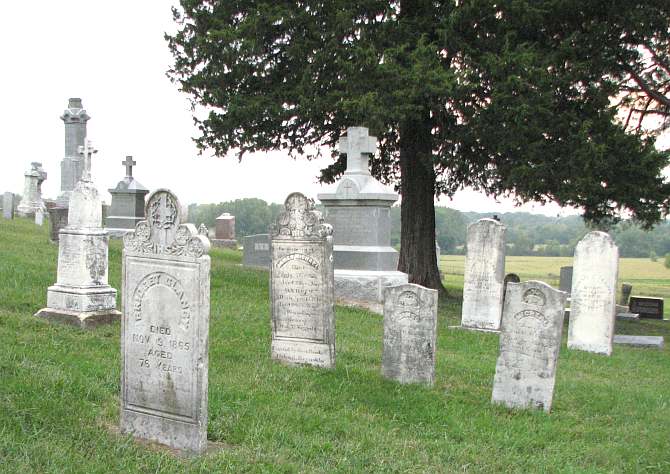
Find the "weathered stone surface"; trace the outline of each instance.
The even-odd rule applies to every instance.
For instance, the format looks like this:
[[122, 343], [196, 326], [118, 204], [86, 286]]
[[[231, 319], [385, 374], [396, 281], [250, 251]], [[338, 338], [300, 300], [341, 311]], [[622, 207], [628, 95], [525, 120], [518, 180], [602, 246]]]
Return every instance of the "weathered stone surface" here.
[[235, 240], [235, 216], [233, 216], [228, 213], [223, 213], [216, 219], [215, 234], [215, 239], [230, 240]]
[[270, 269], [270, 238], [269, 234], [256, 234], [254, 235], [250, 235], [243, 238], [243, 266], [255, 268], [261, 268]]
[[205, 224], [203, 223], [202, 222], [198, 228], [198, 234], [207, 237], [209, 236], [209, 230]]
[[465, 328], [495, 330], [499, 329], [502, 312], [505, 260], [505, 226], [495, 219], [486, 218], [469, 225], [467, 233], [467, 252], [465, 265], [462, 316], [461, 326]]
[[14, 219], [14, 194], [10, 192], [5, 192], [3, 195], [3, 218], [8, 219]]
[[621, 312], [623, 313], [618, 313], [616, 314], [616, 318], [617, 320], [626, 321], [638, 321], [639, 319], [639, 314], [635, 313], [625, 312]]
[[664, 311], [664, 299], [655, 297], [632, 296], [630, 299], [629, 306], [630, 312], [636, 313], [640, 314], [640, 318], [657, 319], [663, 319]]
[[41, 226], [43, 225], [45, 216], [46, 210], [45, 208], [38, 208], [35, 212], [34, 221], [36, 225]]
[[335, 296], [338, 303], [347, 306], [364, 308], [379, 314], [383, 314], [384, 289], [387, 287], [400, 285], [408, 283], [408, 275], [402, 272], [396, 271], [375, 271], [353, 270], [339, 270], [335, 269]]
[[285, 209], [271, 228], [270, 239], [271, 255], [270, 288], [272, 318], [272, 335], [271, 358], [289, 364], [303, 364], [329, 368], [335, 366], [334, 276], [332, 262], [332, 227], [324, 222], [320, 212], [315, 210], [313, 202], [300, 193], [292, 193], [285, 200]]
[[32, 162], [29, 170], [25, 172], [24, 190], [22, 198], [17, 208], [17, 212], [20, 216], [29, 217], [33, 217], [38, 209], [46, 210], [46, 206], [42, 198], [42, 192], [41, 187], [43, 182], [47, 177], [47, 173], [43, 170], [41, 162]]
[[59, 240], [59, 235], [61, 230], [67, 225], [68, 217], [68, 207], [49, 207], [47, 211], [49, 215], [50, 237], [51, 242], [57, 243]]
[[621, 290], [621, 297], [620, 304], [624, 306], [628, 306], [629, 304], [629, 299], [631, 295], [632, 289], [632, 284], [626, 283], [622, 283]]
[[[65, 322], [85, 328], [118, 320], [121, 314], [116, 309], [116, 290], [108, 285], [108, 236], [101, 226], [101, 202], [99, 194], [90, 179], [90, 173], [85, 173], [71, 194], [68, 218], [68, 225], [60, 231], [57, 282], [47, 290], [47, 307], [35, 314], [52, 322]], [[90, 162], [90, 154], [95, 151], [86, 146], [86, 152], [89, 156], [85, 162]]]
[[595, 231], [587, 234], [575, 247], [573, 278], [571, 297], [571, 309], [568, 338], [568, 348], [609, 355], [611, 354], [615, 322], [615, 303], [618, 266], [618, 249], [611, 237], [607, 233]]
[[563, 314], [567, 294], [538, 281], [529, 281], [521, 283], [510, 283], [507, 290], [500, 336], [500, 353], [497, 361], [491, 402], [500, 403], [512, 408], [538, 408], [549, 412], [552, 405], [557, 363], [560, 348], [563, 323]]
[[382, 373], [384, 377], [404, 383], [424, 383], [432, 385], [434, 381], [437, 326], [438, 291], [413, 284], [405, 284], [384, 289], [384, 323]]
[[565, 266], [560, 268], [559, 286], [559, 290], [565, 292], [570, 293], [572, 288], [573, 266]]
[[70, 195], [81, 178], [84, 168], [84, 161], [79, 153], [79, 147], [84, 145], [86, 134], [87, 122], [90, 118], [84, 109], [80, 98], [69, 98], [68, 107], [60, 118], [64, 122], [65, 138], [64, 142], [65, 144], [64, 159], [61, 163], [61, 193], [57, 199], [58, 207], [67, 207], [69, 204]]
[[210, 297], [210, 270], [209, 243], [207, 237], [199, 235], [192, 224], [184, 224], [181, 206], [176, 196], [168, 190], [160, 189], [149, 195], [146, 206], [147, 220], [138, 223], [134, 232], [125, 235], [122, 276], [123, 284], [121, 411], [120, 427], [122, 432], [195, 453], [202, 453], [207, 447], [208, 393], [208, 353]]
[[504, 304], [507, 286], [508, 283], [518, 283], [521, 281], [520, 278], [517, 274], [513, 273], [510, 273], [505, 275], [503, 283], [503, 304]]
[[149, 191], [134, 178], [132, 174], [132, 168], [136, 163], [131, 156], [127, 156], [125, 160], [120, 163], [126, 167], [126, 175], [124, 179], [118, 182], [116, 187], [108, 190], [112, 196], [112, 200], [111, 205], [105, 220], [107, 230], [112, 237], [122, 237], [130, 231], [134, 230], [137, 224], [141, 221], [145, 219], [145, 198]]
[[614, 343], [616, 344], [633, 346], [634, 347], [655, 348], [662, 349], [664, 346], [664, 337], [660, 336], [627, 335], [614, 335]]

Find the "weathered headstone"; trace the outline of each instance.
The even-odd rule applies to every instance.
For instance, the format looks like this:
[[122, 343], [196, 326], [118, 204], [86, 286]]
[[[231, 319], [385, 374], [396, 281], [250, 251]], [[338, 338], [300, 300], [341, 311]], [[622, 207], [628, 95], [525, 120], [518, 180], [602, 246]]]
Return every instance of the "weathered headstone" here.
[[383, 376], [404, 383], [424, 383], [432, 385], [434, 381], [437, 326], [438, 291], [413, 284], [405, 284], [384, 289], [384, 324], [382, 370]]
[[615, 323], [615, 302], [619, 255], [617, 246], [607, 233], [595, 231], [587, 234], [576, 246], [574, 257], [574, 270], [571, 295], [571, 307], [568, 338], [568, 348], [609, 355], [611, 354]]
[[505, 275], [504, 279], [503, 294], [503, 304], [504, 304], [507, 286], [508, 283], [518, 283], [521, 281], [519, 276], [514, 273], [510, 273]]
[[657, 319], [663, 319], [664, 311], [664, 299], [656, 297], [630, 296], [629, 308], [631, 313], [638, 313], [640, 318]]
[[559, 290], [565, 292], [570, 293], [572, 288], [573, 266], [565, 266], [560, 268], [559, 286]]
[[43, 182], [47, 177], [47, 173], [43, 170], [41, 162], [32, 162], [29, 170], [25, 172], [24, 191], [21, 201], [17, 208], [17, 212], [20, 216], [29, 217], [34, 217], [35, 213], [38, 209], [46, 209], [45, 204], [42, 198], [42, 192], [41, 187]]
[[194, 225], [183, 223], [182, 208], [176, 196], [168, 190], [160, 189], [149, 195], [146, 205], [147, 220], [137, 223], [135, 231], [124, 235], [123, 272], [123, 309], [121, 347], [122, 355], [121, 404], [121, 431], [142, 438], [159, 442], [175, 448], [197, 453], [203, 452], [207, 446], [208, 394], [208, 353], [210, 297], [210, 273], [209, 240], [204, 236], [198, 235]]
[[14, 219], [14, 194], [10, 192], [5, 192], [3, 195], [3, 218], [8, 219]]
[[465, 266], [461, 327], [469, 329], [488, 330], [499, 330], [502, 312], [505, 260], [505, 226], [497, 220], [485, 218], [469, 225], [467, 232], [467, 250]]
[[39, 208], [35, 210], [35, 212], [34, 221], [36, 225], [41, 226], [42, 226], [44, 222], [44, 217], [47, 209]]
[[84, 165], [83, 161], [78, 152], [80, 146], [84, 145], [86, 134], [87, 122], [90, 118], [84, 109], [80, 98], [69, 98], [68, 107], [60, 118], [64, 123], [65, 140], [65, 155], [61, 165], [61, 193], [58, 197], [57, 201], [58, 207], [68, 207], [70, 195], [81, 178], [83, 173]]
[[216, 219], [215, 232], [215, 238], [211, 240], [213, 246], [221, 248], [228, 248], [237, 249], [237, 242], [235, 238], [235, 216], [233, 216], [228, 213], [223, 213]]
[[270, 269], [270, 238], [269, 234], [256, 234], [254, 235], [250, 235], [243, 238], [243, 266], [255, 268], [261, 268]]
[[106, 228], [111, 237], [121, 237], [127, 233], [135, 229], [136, 224], [145, 219], [145, 198], [149, 191], [133, 177], [132, 171], [133, 167], [136, 163], [131, 156], [126, 156], [125, 160], [120, 163], [124, 166], [126, 175], [123, 180], [119, 181], [116, 187], [108, 190], [112, 197], [111, 205], [105, 218]]
[[500, 403], [512, 408], [538, 408], [549, 412], [552, 404], [557, 362], [560, 348], [563, 323], [563, 313], [567, 294], [540, 281], [529, 281], [521, 283], [512, 283], [508, 285], [501, 328], [500, 343], [500, 351], [496, 366], [492, 397], [492, 402]]
[[626, 283], [622, 283], [621, 290], [621, 297], [620, 304], [624, 306], [629, 306], [629, 299], [631, 295], [632, 289], [632, 284]]
[[662, 336], [627, 335], [614, 335], [614, 344], [633, 346], [631, 347], [653, 348], [662, 349], [664, 346], [664, 337]]
[[292, 193], [286, 198], [284, 210], [278, 217], [271, 229], [270, 238], [271, 254], [270, 289], [272, 320], [271, 358], [289, 364], [303, 364], [329, 368], [335, 365], [334, 279], [333, 260], [332, 227], [324, 222], [320, 212], [315, 210], [313, 202], [300, 193]]
[[60, 232], [57, 283], [47, 289], [47, 307], [35, 314], [50, 321], [62, 322], [86, 328], [119, 320], [121, 314], [116, 308], [116, 290], [108, 285], [108, 236], [102, 227], [101, 204], [100, 196], [90, 178], [90, 157], [95, 151], [88, 140], [81, 151], [84, 156], [85, 169], [81, 179], [70, 195], [68, 225]]
[[208, 230], [207, 226], [203, 223], [202, 222], [198, 228], [198, 234], [203, 236], [208, 237], [209, 233], [209, 228]]
[[384, 287], [408, 283], [408, 274], [397, 271], [399, 254], [391, 245], [391, 225], [390, 208], [398, 198], [397, 194], [372, 177], [369, 168], [369, 156], [377, 152], [376, 137], [368, 136], [368, 129], [363, 127], [349, 127], [346, 136], [340, 137], [339, 152], [346, 155], [347, 168], [342, 178], [328, 192], [319, 194], [318, 198], [324, 206], [324, 216], [333, 226], [335, 279], [335, 295], [340, 304], [362, 306], [378, 313], [382, 312]]
[[57, 243], [59, 240], [60, 231], [67, 226], [68, 216], [68, 207], [63, 207], [58, 206], [46, 208], [49, 215], [50, 237], [51, 242]]

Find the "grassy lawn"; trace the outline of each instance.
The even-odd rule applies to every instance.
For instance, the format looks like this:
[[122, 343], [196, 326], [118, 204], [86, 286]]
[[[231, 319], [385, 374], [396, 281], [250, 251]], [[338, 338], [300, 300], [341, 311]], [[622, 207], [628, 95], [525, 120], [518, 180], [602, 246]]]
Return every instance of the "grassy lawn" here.
[[[55, 282], [57, 247], [47, 243], [47, 227], [38, 228], [26, 219], [0, 222], [0, 472], [162, 472], [670, 472], [670, 351], [616, 347], [611, 358], [561, 348], [552, 413], [513, 411], [489, 404], [498, 345], [497, 335], [447, 329], [460, 321], [459, 293], [462, 287], [462, 260], [443, 257], [442, 264], [452, 296], [440, 302], [436, 381], [434, 388], [398, 385], [380, 377], [382, 317], [358, 310], [337, 307], [337, 369], [289, 368], [269, 360], [270, 331], [267, 272], [242, 269], [238, 251], [212, 250], [212, 270], [208, 437], [219, 449], [197, 459], [179, 458], [166, 450], [144, 445], [117, 433], [120, 381], [120, 324], [85, 332], [71, 327], [52, 325], [31, 316], [46, 303], [46, 288]], [[558, 275], [561, 259], [517, 261], [510, 257], [508, 271], [517, 271], [524, 278]], [[670, 334], [670, 323], [647, 321], [618, 323], [618, 333]], [[114, 240], [110, 252], [110, 284], [120, 289], [120, 243]], [[639, 289], [634, 277], [661, 281], [669, 275], [628, 270], [624, 260], [621, 275]]]

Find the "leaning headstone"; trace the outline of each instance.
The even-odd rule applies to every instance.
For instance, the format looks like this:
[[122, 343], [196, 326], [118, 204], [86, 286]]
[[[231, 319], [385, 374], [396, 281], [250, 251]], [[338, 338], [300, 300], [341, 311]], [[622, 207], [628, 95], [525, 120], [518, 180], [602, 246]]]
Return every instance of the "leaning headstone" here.
[[81, 179], [84, 167], [83, 161], [78, 152], [80, 146], [83, 146], [87, 135], [87, 122], [90, 118], [83, 107], [81, 98], [69, 98], [68, 107], [60, 118], [64, 123], [64, 135], [65, 155], [61, 165], [61, 193], [57, 199], [58, 207], [68, 207], [70, 195], [78, 182]]
[[638, 313], [640, 318], [655, 319], [663, 319], [664, 313], [664, 299], [656, 297], [630, 296], [629, 309], [631, 313]]
[[272, 335], [271, 358], [289, 364], [303, 364], [331, 368], [335, 366], [334, 276], [333, 261], [332, 227], [325, 223], [321, 213], [315, 210], [313, 202], [300, 193], [292, 193], [285, 199], [285, 208], [271, 228], [271, 257], [270, 284]]
[[100, 196], [90, 178], [90, 157], [95, 151], [87, 140], [82, 152], [85, 156], [85, 166], [82, 178], [70, 195], [68, 225], [60, 232], [57, 283], [47, 289], [47, 307], [39, 311], [35, 315], [55, 322], [62, 322], [86, 328], [117, 321], [121, 314], [116, 308], [116, 290], [108, 285], [108, 236], [102, 227], [101, 204]]
[[17, 208], [17, 213], [21, 216], [34, 218], [35, 212], [39, 209], [45, 210], [46, 206], [42, 198], [42, 192], [41, 187], [43, 182], [47, 177], [47, 173], [43, 170], [41, 162], [32, 162], [29, 170], [25, 172], [24, 191], [21, 201]]
[[624, 306], [629, 306], [629, 299], [631, 295], [632, 289], [632, 284], [626, 283], [622, 283], [621, 290], [621, 297], [620, 304]]
[[209, 240], [204, 236], [198, 235], [194, 225], [183, 223], [183, 210], [176, 196], [170, 190], [160, 189], [148, 196], [146, 207], [147, 220], [137, 223], [135, 231], [124, 235], [123, 268], [123, 309], [121, 346], [122, 356], [121, 405], [120, 430], [140, 438], [152, 440], [174, 448], [196, 453], [202, 453], [207, 448], [208, 392], [208, 353], [210, 297], [210, 273]]
[[254, 268], [270, 269], [270, 238], [269, 234], [256, 234], [243, 237], [243, 266]]
[[237, 249], [237, 242], [235, 238], [235, 216], [233, 216], [228, 213], [224, 213], [216, 218], [215, 227], [215, 238], [211, 241], [213, 246], [220, 248], [226, 248]]
[[44, 218], [46, 210], [47, 209], [38, 208], [35, 212], [34, 221], [36, 225], [41, 226], [42, 226], [44, 222]]
[[469, 225], [467, 232], [467, 250], [464, 277], [464, 284], [461, 327], [470, 329], [498, 331], [500, 324], [502, 310], [504, 283], [505, 251], [505, 226], [497, 220], [486, 218]]
[[529, 281], [521, 283], [510, 283], [507, 291], [501, 328], [499, 357], [497, 361], [491, 402], [503, 404], [511, 408], [537, 408], [549, 412], [552, 404], [558, 356], [560, 348], [563, 323], [563, 313], [567, 294], [540, 281]]
[[568, 340], [568, 348], [609, 355], [611, 354], [615, 323], [615, 302], [619, 255], [617, 246], [607, 233], [596, 231], [587, 234], [577, 245], [575, 249]]
[[117, 183], [116, 187], [108, 190], [112, 197], [112, 202], [105, 220], [106, 229], [111, 237], [121, 237], [127, 233], [134, 230], [137, 223], [145, 219], [145, 198], [149, 191], [133, 177], [133, 167], [136, 163], [131, 156], [127, 156], [121, 163], [125, 168], [125, 177]]
[[10, 192], [5, 192], [3, 195], [3, 218], [8, 219], [14, 219], [14, 194]]
[[559, 286], [559, 290], [565, 292], [570, 293], [572, 286], [573, 266], [565, 266], [560, 268]]
[[404, 383], [424, 383], [432, 385], [434, 381], [437, 326], [438, 291], [413, 284], [405, 284], [384, 289], [384, 323], [382, 373], [384, 377]]

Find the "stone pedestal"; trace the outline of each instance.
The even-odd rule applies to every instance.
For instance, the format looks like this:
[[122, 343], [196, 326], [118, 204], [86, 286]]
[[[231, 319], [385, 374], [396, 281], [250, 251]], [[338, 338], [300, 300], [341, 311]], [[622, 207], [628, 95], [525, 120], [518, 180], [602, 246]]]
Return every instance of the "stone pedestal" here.
[[61, 194], [58, 196], [57, 203], [59, 207], [68, 207], [70, 195], [78, 182], [81, 179], [84, 168], [84, 163], [83, 159], [78, 152], [79, 147], [84, 145], [86, 133], [87, 122], [90, 118], [84, 109], [80, 98], [69, 98], [68, 107], [60, 118], [64, 122], [65, 130], [65, 149], [64, 158], [61, 164]]
[[35, 213], [38, 209], [45, 210], [45, 204], [42, 199], [41, 185], [47, 177], [47, 173], [43, 169], [41, 163], [37, 162], [33, 162], [30, 169], [25, 173], [24, 190], [22, 198], [17, 208], [18, 215], [25, 217], [34, 217]]
[[340, 304], [362, 306], [382, 314], [384, 287], [408, 283], [407, 275], [397, 271], [399, 253], [390, 246], [391, 221], [390, 209], [399, 196], [373, 178], [368, 169], [368, 155], [376, 152], [376, 138], [368, 136], [368, 129], [361, 127], [351, 127], [339, 143], [340, 151], [347, 155], [347, 168], [342, 179], [327, 192], [317, 195], [324, 207], [324, 217], [334, 228], [335, 295]]
[[136, 180], [131, 177], [127, 177], [119, 182], [115, 188], [108, 190], [112, 196], [111, 206], [109, 210], [109, 214], [106, 219], [106, 229], [111, 237], [121, 237], [127, 233], [134, 230], [136, 225], [145, 218], [144, 215], [145, 197], [149, 191]]
[[228, 213], [224, 213], [216, 218], [215, 238], [211, 240], [213, 247], [237, 249], [237, 242], [235, 238], [235, 216], [233, 216]]

